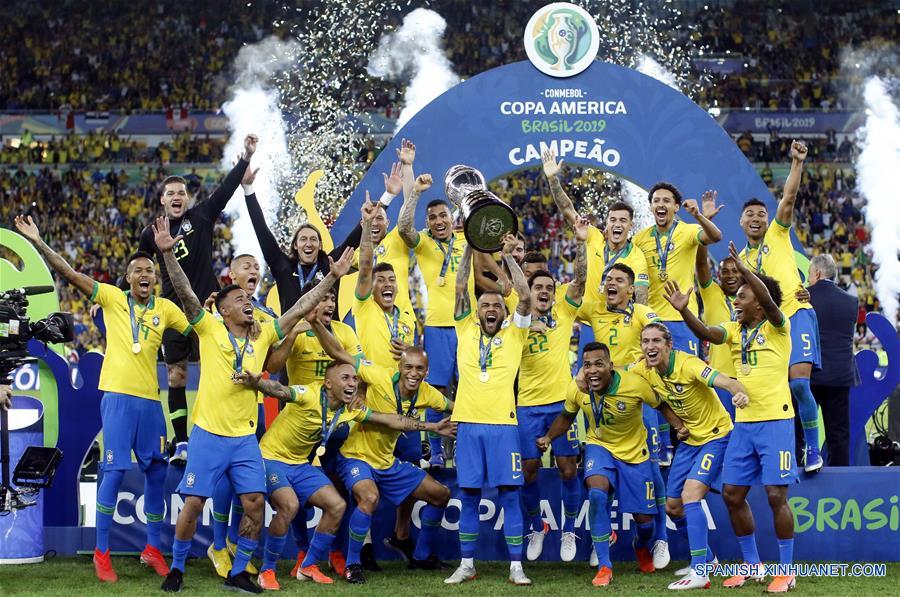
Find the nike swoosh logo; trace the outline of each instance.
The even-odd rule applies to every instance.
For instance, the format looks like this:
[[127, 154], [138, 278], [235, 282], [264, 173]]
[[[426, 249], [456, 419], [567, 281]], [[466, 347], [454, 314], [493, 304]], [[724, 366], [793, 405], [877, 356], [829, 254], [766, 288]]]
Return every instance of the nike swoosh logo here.
[[522, 475], [513, 475], [513, 479], [516, 480], [520, 478], [521, 478]]
[[313, 354], [313, 351], [302, 351], [301, 355], [302, 354], [305, 355], [309, 354]]
[[791, 476], [792, 473], [790, 472], [786, 472], [788, 473], [781, 473], [781, 478], [785, 478], [789, 476]]
[[702, 472], [702, 471], [697, 474], [700, 476], [704, 476], [710, 474], [707, 472]]

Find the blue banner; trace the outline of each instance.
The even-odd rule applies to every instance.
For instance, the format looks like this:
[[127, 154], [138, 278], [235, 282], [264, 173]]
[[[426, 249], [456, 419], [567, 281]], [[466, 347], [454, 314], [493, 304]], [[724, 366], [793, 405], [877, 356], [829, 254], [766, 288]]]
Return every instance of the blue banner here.
[[863, 124], [863, 114], [852, 112], [782, 112], [760, 111], [739, 111], [735, 110], [723, 114], [719, 119], [719, 123], [728, 133], [739, 134], [747, 132], [758, 134], [768, 134], [770, 130], [776, 130], [781, 134], [824, 134], [831, 130], [844, 134], [853, 132]]

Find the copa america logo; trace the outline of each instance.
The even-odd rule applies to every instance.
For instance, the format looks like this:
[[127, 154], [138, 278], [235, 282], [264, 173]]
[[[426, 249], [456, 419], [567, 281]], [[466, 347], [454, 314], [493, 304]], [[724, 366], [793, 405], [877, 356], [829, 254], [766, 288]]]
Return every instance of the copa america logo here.
[[600, 36], [598, 28], [592, 16], [582, 8], [569, 3], [562, 2], [550, 4], [535, 12], [527, 24], [524, 35], [524, 44], [528, 58], [536, 68], [545, 74], [555, 77], [570, 77], [580, 73], [589, 67], [596, 57], [599, 49]]

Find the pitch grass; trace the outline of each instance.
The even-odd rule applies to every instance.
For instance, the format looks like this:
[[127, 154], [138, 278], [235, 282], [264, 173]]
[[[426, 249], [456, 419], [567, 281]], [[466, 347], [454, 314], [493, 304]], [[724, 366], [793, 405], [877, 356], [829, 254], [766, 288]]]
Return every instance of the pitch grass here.
[[[277, 570], [283, 594], [323, 596], [354, 595], [358, 597], [377, 595], [396, 597], [413, 597], [468, 595], [548, 595], [557, 596], [596, 595], [602, 592], [638, 594], [642, 597], [674, 594], [665, 588], [675, 577], [670, 573], [685, 563], [673, 561], [667, 569], [651, 575], [639, 575], [633, 562], [616, 562], [613, 585], [604, 589], [593, 588], [590, 584], [594, 572], [584, 563], [525, 563], [525, 569], [535, 585], [531, 587], [514, 587], [506, 583], [508, 565], [504, 563], [477, 563], [479, 579], [454, 587], [444, 586], [441, 580], [453, 570], [442, 572], [409, 571], [399, 562], [384, 563], [381, 573], [368, 572], [366, 585], [350, 585], [340, 580], [329, 587], [300, 582], [288, 576], [292, 562], [282, 561]], [[0, 595], [66, 595], [72, 597], [91, 595], [163, 595], [159, 589], [162, 579], [138, 563], [137, 557], [114, 557], [113, 562], [120, 581], [114, 585], [103, 585], [96, 580], [90, 558], [84, 556], [75, 558], [55, 558], [36, 565], [0, 566]], [[800, 578], [793, 595], [896, 595], [900, 563], [887, 563], [887, 577], [877, 578]], [[188, 561], [184, 593], [188, 595], [222, 595], [221, 580], [215, 576], [209, 561], [197, 559]], [[698, 593], [702, 595], [726, 594], [733, 597], [762, 594], [763, 585], [747, 586], [739, 590], [722, 590], [721, 579], [714, 579], [713, 590]]]

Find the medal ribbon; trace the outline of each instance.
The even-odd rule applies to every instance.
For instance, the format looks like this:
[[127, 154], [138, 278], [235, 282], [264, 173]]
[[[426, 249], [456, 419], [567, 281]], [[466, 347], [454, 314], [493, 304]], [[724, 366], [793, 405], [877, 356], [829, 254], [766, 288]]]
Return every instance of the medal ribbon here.
[[727, 295], [725, 295], [725, 299], [729, 312], [731, 321], [736, 321], [736, 314], [734, 310], [731, 298]]
[[400, 311], [398, 307], [394, 306], [393, 311], [392, 322], [386, 313], [383, 312], [384, 319], [388, 327], [391, 339], [397, 339], [399, 336], [399, 321]]
[[453, 251], [455, 236], [451, 235], [446, 251], [444, 248], [443, 242], [432, 237], [433, 240], [443, 255], [443, 261], [440, 272], [439, 277], [445, 277]]
[[627, 308], [623, 309], [607, 305], [607, 311], [611, 312], [624, 315], [626, 320], [629, 320], [624, 323], [628, 323], [633, 317], [634, 307], [633, 301], [629, 301]]
[[228, 335], [229, 339], [235, 351], [234, 368], [236, 373], [240, 373], [242, 370], [242, 365], [244, 356], [247, 349], [250, 344], [250, 338], [248, 337], [244, 339], [245, 341], [242, 348], [238, 351], [238, 344], [234, 335], [229, 330]]
[[603, 420], [602, 418], [606, 393], [600, 395], [599, 407], [598, 406], [594, 391], [589, 389], [589, 394], [592, 412], [594, 417], [595, 425], [599, 432], [599, 428]]
[[320, 390], [321, 412], [322, 420], [320, 445], [324, 446], [325, 445], [337, 426], [338, 421], [344, 409], [344, 404], [337, 409], [329, 425], [327, 419], [328, 403], [324, 386]]
[[134, 299], [129, 295], [128, 298], [129, 312], [133, 341], [134, 344], [139, 344], [139, 330], [150, 304], [150, 300], [149, 298], [147, 304], [137, 319], [135, 315]]
[[538, 316], [538, 320], [544, 323], [549, 329], [553, 329], [555, 326], [555, 321], [552, 314], [552, 311], [548, 311], [545, 315]]
[[298, 263], [297, 268], [297, 274], [300, 281], [300, 285], [301, 289], [307, 286], [315, 277], [318, 271], [319, 265], [317, 261], [312, 268], [308, 277], [304, 277], [302, 269], [302, 265]]
[[765, 320], [763, 320], [753, 328], [752, 332], [748, 338], [748, 329], [744, 326], [741, 326], [741, 336], [742, 340], [741, 345], [741, 359], [742, 365], [748, 365], [748, 358], [749, 348], [757, 336], [761, 327]]
[[673, 221], [672, 226], [666, 235], [665, 240], [665, 248], [661, 247], [660, 240], [660, 236], [658, 233], [655, 235], [656, 249], [660, 262], [660, 266], [659, 268], [661, 273], [665, 273], [667, 268], [667, 261], [670, 248], [670, 241], [679, 221], [677, 219]]
[[610, 260], [610, 251], [607, 246], [604, 246], [604, 260], [605, 264], [601, 278], [601, 283], [605, 282], [606, 276], [618, 259], [626, 252], [630, 245], [626, 242], [625, 247], [614, 254]]
[[484, 341], [485, 335], [480, 331], [479, 344], [479, 365], [482, 373], [485, 373], [487, 368], [487, 362], [491, 356], [492, 344], [492, 337], [488, 336], [486, 344]]
[[[764, 246], [762, 241], [757, 249], [757, 254], [755, 268], [755, 273], [758, 274], [762, 272], [762, 259], [764, 254], [763, 249]], [[747, 257], [746, 261], [749, 261], [750, 247], [749, 243], [748, 243], [741, 255], [742, 258]]]
[[[399, 382], [393, 385], [394, 390], [397, 412], [396, 413], [403, 416], [402, 399], [399, 388]], [[418, 389], [410, 401], [410, 405], [405, 415], [407, 417], [411, 417], [413, 412], [414, 411], [418, 396]]]

